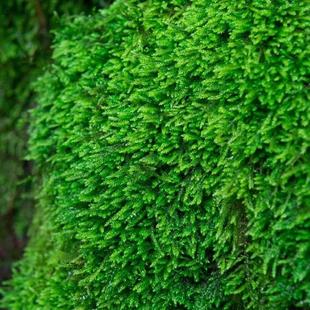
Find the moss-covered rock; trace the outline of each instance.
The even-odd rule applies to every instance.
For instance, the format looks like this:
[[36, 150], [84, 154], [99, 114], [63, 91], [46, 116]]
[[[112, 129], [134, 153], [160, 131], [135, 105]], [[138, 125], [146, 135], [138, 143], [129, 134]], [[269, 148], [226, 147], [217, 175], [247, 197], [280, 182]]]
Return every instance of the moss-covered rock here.
[[309, 126], [310, 112], [307, 83], [309, 49], [307, 45], [309, 5], [304, 1], [267, 0], [239, 1], [196, 0], [148, 1], [118, 1], [107, 10], [89, 17], [78, 17], [58, 32], [54, 43], [53, 64], [38, 83], [39, 105], [32, 113], [31, 140], [31, 156], [43, 176], [39, 204], [30, 244], [23, 259], [19, 264], [4, 299], [4, 305], [14, 309], [286, 309], [309, 307], [310, 290], [309, 275], [309, 198]]

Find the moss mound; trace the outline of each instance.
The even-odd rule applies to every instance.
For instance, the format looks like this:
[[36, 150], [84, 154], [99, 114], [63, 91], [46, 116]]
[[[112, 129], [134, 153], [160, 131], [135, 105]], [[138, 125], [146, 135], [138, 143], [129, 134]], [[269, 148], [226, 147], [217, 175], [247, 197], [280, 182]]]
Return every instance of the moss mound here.
[[309, 255], [310, 202], [309, 127], [310, 112], [307, 83], [309, 49], [307, 45], [309, 7], [305, 1], [227, 1], [205, 0], [139, 1], [118, 1], [108, 9], [89, 17], [78, 17], [58, 32], [54, 43], [53, 64], [38, 83], [39, 105], [32, 113], [31, 156], [43, 176], [38, 207], [30, 244], [11, 281], [3, 303], [13, 309], [279, 309], [307, 308], [310, 304]]

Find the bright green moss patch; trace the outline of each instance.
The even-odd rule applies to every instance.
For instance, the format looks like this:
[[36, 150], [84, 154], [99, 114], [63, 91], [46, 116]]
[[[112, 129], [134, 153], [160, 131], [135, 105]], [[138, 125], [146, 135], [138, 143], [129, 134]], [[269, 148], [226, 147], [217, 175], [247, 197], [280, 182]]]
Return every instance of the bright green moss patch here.
[[2, 0], [0, 4], [0, 282], [9, 276], [12, 261], [17, 259], [21, 254], [25, 241], [26, 233], [32, 216], [33, 206], [33, 186], [31, 181], [32, 167], [31, 163], [25, 159], [27, 152], [27, 145], [29, 121], [28, 109], [36, 105], [34, 95], [33, 83], [42, 72], [44, 67], [50, 62], [50, 43], [52, 35], [48, 29], [59, 27], [59, 16], [75, 15], [83, 11], [90, 12], [94, 5], [103, 6], [107, 5], [110, 1], [103, 0], [99, 1], [73, 0], [68, 1], [56, 0]]
[[54, 63], [38, 83], [39, 105], [33, 112], [31, 135], [31, 155], [42, 173], [42, 187], [30, 245], [14, 276], [3, 303], [14, 309], [281, 309], [306, 308], [310, 306], [309, 258], [310, 201], [309, 128], [310, 111], [307, 84], [309, 50], [307, 43], [309, 10], [305, 1], [220, 1], [212, 0], [176, 1], [129, 1], [118, 1], [108, 9], [90, 17], [77, 18], [58, 33], [54, 45]]

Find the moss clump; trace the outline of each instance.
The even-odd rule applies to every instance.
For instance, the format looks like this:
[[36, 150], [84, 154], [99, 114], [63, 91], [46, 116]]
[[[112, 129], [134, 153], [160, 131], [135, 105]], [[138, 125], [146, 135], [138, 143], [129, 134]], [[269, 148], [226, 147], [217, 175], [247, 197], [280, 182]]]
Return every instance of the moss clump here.
[[107, 10], [89, 17], [78, 17], [57, 33], [53, 55], [54, 63], [38, 83], [39, 105], [33, 112], [31, 135], [31, 154], [42, 174], [42, 184], [37, 217], [33, 227], [32, 240], [5, 296], [4, 303], [13, 309], [245, 309], [284, 309], [309, 307], [310, 291], [308, 260], [309, 249], [309, 127], [310, 111], [306, 84], [308, 68], [307, 27], [308, 6], [305, 1], [227, 1], [205, 0], [139, 1], [118, 1]]
[[12, 260], [16, 260], [20, 255], [26, 240], [26, 233], [33, 213], [33, 186], [31, 181], [32, 167], [31, 163], [25, 159], [26, 155], [28, 119], [28, 108], [35, 106], [33, 83], [42, 72], [44, 67], [50, 62], [50, 45], [51, 35], [48, 29], [59, 27], [59, 16], [74, 15], [81, 12], [88, 12], [95, 6], [105, 6], [109, 1], [86, 1], [82, 0], [74, 1], [68, 1], [54, 0], [50, 1], [30, 0], [10, 0], [0, 2], [0, 163], [0, 277], [0, 281], [9, 277]]

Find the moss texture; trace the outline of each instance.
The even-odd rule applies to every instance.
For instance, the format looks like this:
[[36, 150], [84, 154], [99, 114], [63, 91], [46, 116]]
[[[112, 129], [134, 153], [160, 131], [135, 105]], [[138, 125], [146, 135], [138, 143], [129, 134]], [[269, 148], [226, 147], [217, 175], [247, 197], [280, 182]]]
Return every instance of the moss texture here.
[[54, 44], [53, 64], [37, 84], [39, 104], [32, 113], [31, 140], [31, 156], [42, 175], [39, 200], [30, 243], [7, 288], [3, 304], [12, 309], [277, 309], [308, 309], [310, 305], [309, 258], [310, 199], [309, 130], [310, 110], [307, 84], [309, 49], [307, 45], [309, 6], [306, 1], [263, 0], [241, 1], [194, 0], [144, 1], [117, 1], [108, 9], [88, 17], [78, 17], [57, 32]]
[[0, 163], [0, 281], [9, 277], [12, 260], [16, 260], [20, 255], [26, 240], [26, 234], [33, 212], [33, 187], [31, 178], [32, 168], [30, 161], [26, 160], [26, 148], [28, 136], [27, 131], [29, 119], [28, 108], [35, 106], [33, 83], [42, 72], [44, 67], [50, 62], [50, 43], [52, 35], [49, 30], [59, 27], [60, 16], [69, 16], [84, 12], [90, 12], [92, 8], [106, 5], [108, 1], [86, 1], [82, 0], [72, 1], [51, 0], [47, 1], [33, 0], [9, 0], [0, 2]]

